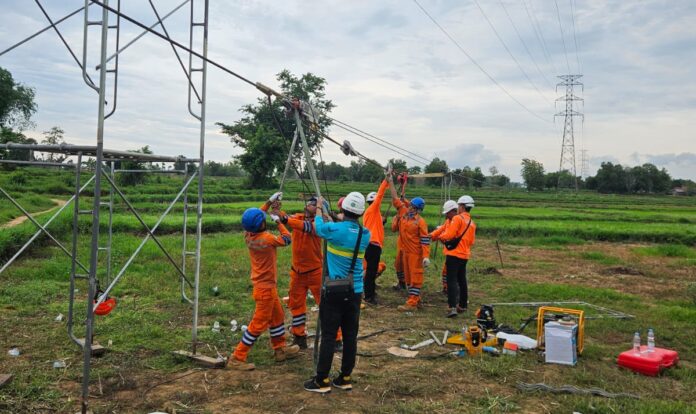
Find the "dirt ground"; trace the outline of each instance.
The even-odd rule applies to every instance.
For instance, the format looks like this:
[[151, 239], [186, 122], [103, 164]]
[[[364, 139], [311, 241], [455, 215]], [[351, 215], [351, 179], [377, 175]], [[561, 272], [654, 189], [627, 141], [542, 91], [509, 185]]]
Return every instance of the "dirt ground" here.
[[[180, 372], [164, 375], [153, 370], [127, 372], [92, 387], [93, 403], [98, 412], [140, 412], [165, 411], [171, 413], [309, 413], [339, 411], [343, 413], [460, 412], [566, 412], [553, 396], [521, 393], [514, 388], [516, 381], [562, 383], [568, 379], [563, 367], [540, 364], [532, 357], [522, 364], [506, 365], [505, 358], [483, 363], [474, 360], [443, 355], [457, 348], [432, 346], [422, 350], [417, 359], [398, 358], [385, 353], [386, 348], [404, 343], [412, 344], [427, 339], [428, 330], [457, 330], [464, 321], [443, 319], [446, 299], [437, 291], [440, 280], [431, 273], [426, 288], [425, 305], [416, 315], [400, 314], [395, 309], [404, 299], [400, 293], [391, 290], [393, 275], [387, 274], [380, 280], [382, 305], [364, 309], [361, 318], [361, 335], [381, 330], [388, 330], [359, 342], [359, 355], [354, 373], [355, 389], [349, 393], [337, 390], [324, 397], [302, 391], [302, 384], [312, 373], [311, 349], [295, 360], [279, 364], [263, 364], [254, 371], [245, 373], [225, 370], [206, 370], [185, 364]], [[607, 288], [643, 297], [683, 297], [685, 284], [696, 281], [696, 267], [690, 266], [678, 267], [673, 259], [637, 256], [634, 251], [638, 244], [591, 243], [559, 249], [548, 249], [525, 246], [503, 246], [504, 267], [488, 265], [500, 263], [493, 240], [482, 240], [477, 249], [480, 269], [501, 281], [512, 280]], [[580, 258], [581, 252], [597, 252], [619, 259], [620, 263], [608, 265]], [[666, 377], [659, 385], [683, 398], [690, 393], [680, 382]], [[79, 396], [79, 383], [65, 381], [62, 385], [70, 395]], [[584, 369], [591, 370], [592, 364], [614, 365], [612, 356], [588, 362]], [[472, 303], [484, 293], [472, 286]], [[308, 327], [313, 328], [316, 313], [312, 313]], [[340, 365], [340, 355], [336, 354], [333, 367]]]
[[[0, 225], [0, 229], [14, 227], [19, 225], [25, 222], [28, 218], [27, 216], [23, 215], [13, 219], [6, 223]], [[55, 199], [51, 199], [56, 205], [56, 206], [46, 210], [34, 213], [31, 215], [34, 217], [50, 212], [57, 208], [59, 208], [66, 204], [66, 200]]]

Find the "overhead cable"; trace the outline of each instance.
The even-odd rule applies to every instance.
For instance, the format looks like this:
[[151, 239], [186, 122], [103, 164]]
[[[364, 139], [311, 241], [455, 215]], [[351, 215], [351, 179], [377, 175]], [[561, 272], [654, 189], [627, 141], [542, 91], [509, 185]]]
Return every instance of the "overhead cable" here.
[[566, 45], [564, 38], [564, 34], [562, 25], [561, 20], [559, 8], [557, 2], [557, 0], [554, 0], [555, 7], [557, 12], [557, 15], [559, 26], [565, 57], [566, 62], [568, 71], [568, 74], [571, 74], [568, 57]]
[[490, 27], [493, 31], [497, 38], [508, 54], [515, 63], [520, 71], [534, 89], [538, 92], [540, 96], [550, 104], [552, 104], [545, 95], [541, 92], [537, 86], [528, 75], [517, 59], [511, 51], [503, 39], [500, 35], [490, 19], [488, 17], [481, 6], [478, 0], [474, 0], [474, 2]]
[[547, 76], [542, 72], [534, 57], [520, 33], [516, 25], [508, 12], [507, 8], [502, 0], [499, 0], [499, 2], [508, 19], [519, 39], [536, 68], [538, 72], [543, 78], [546, 82], [550, 89], [554, 88]]
[[552, 122], [533, 111], [516, 98], [506, 89], [475, 60], [432, 16], [428, 12], [417, 0], [413, 0], [414, 2], [421, 10], [465, 56], [500, 89], [511, 99], [531, 115], [545, 122]]
[[573, 32], [573, 36], [575, 47], [576, 57], [578, 68], [578, 73], [582, 73], [582, 67], [580, 63], [579, 56], [579, 52], [576, 33], [575, 18], [575, 11], [574, 0], [569, 0], [571, 8], [571, 13]]
[[527, 15], [534, 30], [534, 32], [541, 47], [547, 64], [551, 65], [553, 72], [557, 74], [558, 72], [552, 59], [551, 59], [543, 32], [536, 16], [533, 11], [534, 10], [530, 11], [531, 4], [528, 8], [526, 0], [521, 0], [525, 8]]

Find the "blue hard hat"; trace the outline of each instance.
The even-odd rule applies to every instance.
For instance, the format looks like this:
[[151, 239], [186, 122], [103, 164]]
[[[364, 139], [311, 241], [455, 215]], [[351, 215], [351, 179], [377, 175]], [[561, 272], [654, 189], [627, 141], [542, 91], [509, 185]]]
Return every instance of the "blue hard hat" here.
[[424, 199], [420, 197], [416, 197], [411, 200], [411, 205], [415, 208], [419, 210], [423, 210], [425, 206], [425, 201]]
[[261, 230], [262, 226], [266, 219], [266, 215], [261, 209], [257, 208], [249, 208], [243, 213], [242, 218], [242, 225], [245, 230], [251, 232], [257, 232]]

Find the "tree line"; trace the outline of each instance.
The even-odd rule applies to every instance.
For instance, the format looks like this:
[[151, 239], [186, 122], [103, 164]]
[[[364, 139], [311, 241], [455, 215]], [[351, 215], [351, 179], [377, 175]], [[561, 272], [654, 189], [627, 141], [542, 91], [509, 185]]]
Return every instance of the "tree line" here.
[[[696, 195], [696, 184], [692, 180], [680, 179], [673, 179], [665, 168], [660, 168], [650, 163], [633, 166], [625, 166], [608, 162], [603, 162], [595, 175], [586, 178], [576, 177], [579, 188], [596, 191], [602, 193], [625, 194], [662, 194], [670, 192], [676, 188], [685, 188], [684, 195]], [[522, 162], [521, 176], [528, 191], [535, 191], [564, 188], [573, 188], [575, 184], [572, 174], [566, 170], [558, 172], [545, 172], [543, 164], [535, 160], [524, 158]]]

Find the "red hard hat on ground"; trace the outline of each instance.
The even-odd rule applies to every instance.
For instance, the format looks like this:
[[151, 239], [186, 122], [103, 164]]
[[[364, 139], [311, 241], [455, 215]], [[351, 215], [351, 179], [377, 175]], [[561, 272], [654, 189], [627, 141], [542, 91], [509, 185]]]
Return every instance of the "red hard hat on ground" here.
[[114, 298], [107, 298], [104, 302], [100, 303], [96, 308], [95, 306], [94, 313], [97, 315], [104, 316], [109, 314], [116, 306], [116, 302]]

